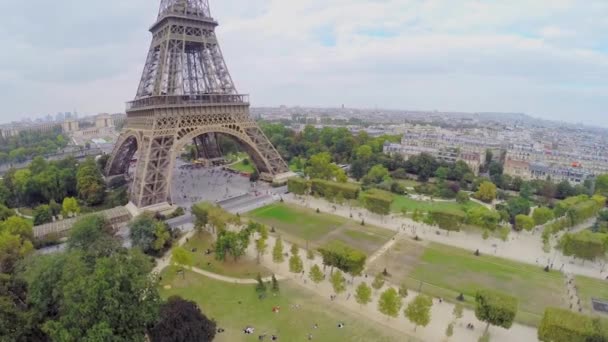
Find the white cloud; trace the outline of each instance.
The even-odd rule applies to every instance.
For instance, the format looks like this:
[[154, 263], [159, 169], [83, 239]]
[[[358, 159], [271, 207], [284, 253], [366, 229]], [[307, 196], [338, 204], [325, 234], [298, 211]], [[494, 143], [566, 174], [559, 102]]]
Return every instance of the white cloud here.
[[[218, 32], [227, 62], [240, 91], [250, 93], [254, 104], [333, 105], [475, 111], [523, 111], [551, 118], [574, 119], [583, 118], [607, 126], [605, 81], [608, 77], [608, 41], [604, 33], [608, 28], [608, 3], [601, 0], [577, 1], [561, 0], [490, 2], [474, 0], [450, 1], [430, 0], [260, 0], [211, 0], [212, 14], [221, 23]], [[0, 77], [4, 68], [22, 75], [18, 83], [0, 78], [0, 83], [14, 82], [13, 92], [26, 91], [32, 70], [37, 72], [40, 64], [47, 64], [51, 69], [46, 80], [52, 84], [41, 85], [37, 79], [34, 86], [48, 97], [34, 103], [15, 103], [11, 98], [1, 99], [7, 105], [0, 113], [2, 118], [14, 116], [15, 112], [48, 113], [78, 107], [82, 112], [121, 111], [124, 102], [134, 96], [150, 36], [145, 30], [155, 17], [156, 6], [145, 0], [132, 0], [129, 6], [102, 11], [108, 22], [115, 16], [119, 20], [115, 30], [111, 26], [101, 35], [99, 44], [86, 41], [72, 50], [56, 45], [42, 49], [34, 44], [0, 57]], [[109, 8], [125, 3], [118, 0], [96, 1]], [[8, 36], [0, 16], [0, 42]], [[86, 23], [87, 13], [72, 13], [80, 16], [79, 23]], [[54, 91], [44, 91], [45, 86], [52, 87]], [[71, 1], [57, 0], [67, 6]], [[35, 53], [49, 48], [44, 55]], [[53, 26], [53, 19], [45, 24]], [[326, 45], [335, 40], [335, 46]], [[67, 14], [62, 20], [70, 21]]]

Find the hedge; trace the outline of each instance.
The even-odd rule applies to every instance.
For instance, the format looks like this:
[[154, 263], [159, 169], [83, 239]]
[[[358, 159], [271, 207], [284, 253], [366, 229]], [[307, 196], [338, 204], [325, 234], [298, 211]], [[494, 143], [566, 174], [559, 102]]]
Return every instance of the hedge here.
[[359, 185], [350, 183], [342, 183], [325, 180], [317, 179], [313, 179], [311, 187], [312, 193], [322, 197], [329, 198], [334, 198], [340, 192], [345, 199], [357, 199], [360, 189]]
[[392, 194], [376, 189], [372, 189], [363, 194], [362, 198], [365, 208], [366, 208], [373, 213], [384, 215], [389, 214], [393, 198]]
[[606, 320], [594, 318], [584, 315], [576, 313], [566, 309], [554, 308], [546, 308], [538, 330], [538, 340], [546, 342], [576, 342], [599, 341], [605, 341], [608, 337], [606, 329]]
[[298, 177], [288, 178], [288, 191], [297, 195], [305, 195], [309, 189], [310, 185], [308, 181], [302, 178]]
[[429, 216], [432, 223], [438, 226], [439, 228], [450, 231], [460, 231], [460, 228], [465, 221], [465, 217], [464, 213], [439, 211], [438, 210], [429, 212]]

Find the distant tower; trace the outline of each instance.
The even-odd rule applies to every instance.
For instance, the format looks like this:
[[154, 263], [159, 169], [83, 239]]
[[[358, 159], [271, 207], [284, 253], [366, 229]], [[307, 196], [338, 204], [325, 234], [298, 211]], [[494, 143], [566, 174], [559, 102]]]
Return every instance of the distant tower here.
[[208, 0], [162, 0], [157, 20], [150, 30], [153, 37], [135, 100], [127, 104], [127, 125], [119, 138], [106, 168], [107, 176], [125, 173], [136, 151], [138, 151], [134, 182], [130, 196], [131, 202], [139, 209], [149, 207], [160, 208], [170, 203], [170, 186], [175, 159], [183, 148], [194, 141], [201, 151], [211, 158], [220, 153], [217, 143], [217, 135], [231, 136], [248, 152], [260, 173], [261, 179], [268, 181], [284, 181], [288, 174], [288, 166], [257, 125], [250, 117], [248, 96], [237, 92], [223, 57], [215, 32], [218, 24], [211, 16]]

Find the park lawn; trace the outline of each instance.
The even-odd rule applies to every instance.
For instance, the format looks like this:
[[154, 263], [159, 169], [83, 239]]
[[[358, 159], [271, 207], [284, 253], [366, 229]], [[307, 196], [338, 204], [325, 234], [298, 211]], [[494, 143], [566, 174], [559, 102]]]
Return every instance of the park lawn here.
[[370, 272], [378, 272], [386, 267], [391, 276], [390, 281], [396, 284], [404, 284], [408, 287], [417, 290], [422, 286], [422, 292], [435, 297], [441, 297], [454, 303], [458, 294], [463, 293], [465, 297], [465, 306], [474, 307], [474, 296], [477, 290], [485, 288], [498, 290], [514, 296], [519, 299], [519, 311], [516, 317], [517, 322], [532, 326], [537, 326], [546, 307], [566, 307], [566, 290], [563, 276], [557, 271], [547, 273], [539, 267], [486, 255], [474, 256], [472, 251], [457, 248], [435, 243], [419, 242], [404, 240], [399, 242], [387, 253], [387, 257], [378, 259], [370, 267]]
[[347, 220], [340, 217], [323, 213], [318, 214], [312, 210], [294, 205], [282, 203], [275, 203], [255, 210], [246, 214], [253, 219], [259, 221], [280, 231], [295, 236], [304, 240], [315, 241], [321, 239], [335, 228], [343, 225]]
[[[223, 342], [258, 341], [258, 335], [264, 333], [268, 334], [267, 339], [273, 334], [277, 335], [280, 341], [306, 341], [309, 333], [313, 333], [313, 341], [351, 341], [356, 342], [379, 341], [417, 341], [413, 339], [409, 339], [401, 333], [368, 321], [336, 305], [332, 305], [329, 300], [316, 295], [312, 292], [289, 282], [280, 282], [280, 292], [277, 296], [269, 295], [266, 299], [260, 300], [254, 290], [254, 285], [241, 285], [217, 281], [191, 272], [186, 272], [184, 278], [175, 275], [175, 268], [170, 267], [163, 272], [160, 287], [161, 296], [165, 298], [175, 295], [197, 302], [204, 314], [218, 322], [218, 326], [227, 331], [217, 335], [214, 341]], [[255, 335], [245, 335], [242, 331], [247, 325], [255, 328]], [[280, 313], [273, 313], [272, 308], [276, 306], [280, 307]], [[336, 327], [342, 321], [345, 325], [344, 330]], [[297, 309], [291, 307], [296, 304], [302, 305]], [[318, 329], [311, 328], [316, 322]]]
[[[230, 169], [240, 172], [247, 173], [252, 173], [256, 170], [249, 159], [243, 159], [237, 163], [229, 166]], [[244, 161], [246, 160], [250, 161], [247, 163]]]
[[591, 301], [593, 298], [608, 301], [608, 281], [584, 276], [575, 276], [575, 284], [577, 288], [582, 307], [586, 311], [591, 314], [598, 314], [593, 310]]
[[252, 219], [272, 227], [287, 240], [303, 247], [314, 248], [323, 246], [332, 241], [339, 241], [347, 244], [359, 250], [368, 255], [372, 254], [395, 235], [393, 231], [369, 225], [362, 226], [357, 222], [334, 215], [323, 213], [317, 213], [313, 210], [290, 204], [276, 203], [254, 210], [246, 215]]
[[[202, 232], [196, 234], [185, 243], [184, 247], [193, 257], [193, 266], [203, 270], [222, 275], [237, 278], [255, 278], [258, 273], [263, 277], [272, 275], [271, 271], [261, 265], [257, 264], [256, 260], [251, 259], [244, 256], [236, 262], [229, 256], [225, 262], [217, 261], [213, 253], [206, 255], [207, 249], [212, 250], [213, 238], [211, 234], [207, 232]], [[196, 249], [195, 253], [192, 249]]]
[[18, 209], [19, 213], [20, 213], [25, 216], [33, 217], [34, 215], [34, 209], [27, 207], [23, 207]]
[[435, 201], [433, 202], [416, 200], [406, 196], [394, 196], [394, 200], [391, 206], [391, 211], [393, 212], [400, 213], [404, 207], [406, 208], [410, 214], [416, 209], [420, 211], [426, 212], [434, 210], [438, 210], [448, 212], [452, 212], [464, 214], [467, 209], [480, 206], [480, 204], [470, 201], [465, 204], [460, 204], [454, 201], [447, 202], [445, 201]]

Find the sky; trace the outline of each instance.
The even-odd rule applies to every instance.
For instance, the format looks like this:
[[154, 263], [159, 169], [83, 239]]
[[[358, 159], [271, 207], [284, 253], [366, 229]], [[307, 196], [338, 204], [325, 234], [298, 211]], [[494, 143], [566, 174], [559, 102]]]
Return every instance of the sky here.
[[[401, 109], [476, 112], [512, 112], [525, 113], [541, 118], [608, 126], [608, 0], [214, 0], [210, 0], [213, 17], [220, 22], [217, 32], [226, 61], [239, 91], [251, 95], [252, 106], [300, 105], [304, 106]], [[27, 1], [0, 1], [0, 122], [76, 110], [80, 113], [124, 112], [125, 103], [134, 98], [151, 38], [148, 29], [156, 18], [159, 0], [31, 0]]]

